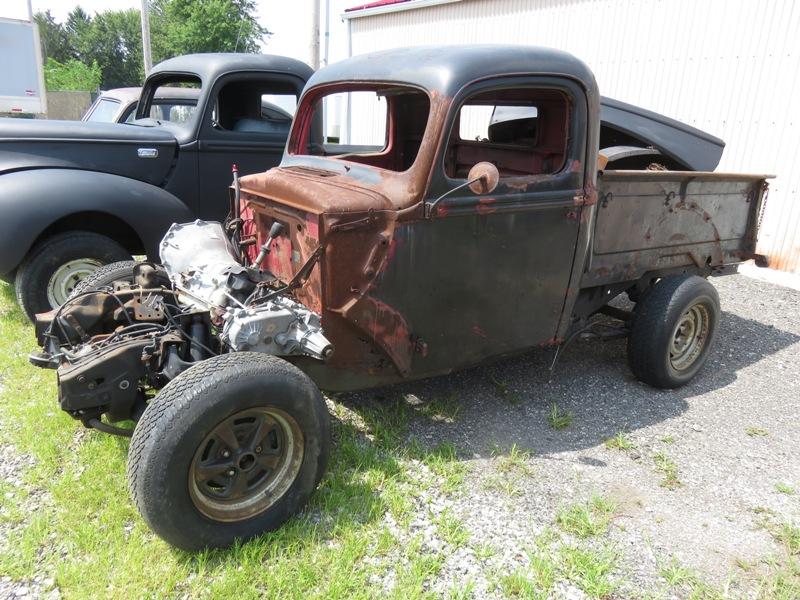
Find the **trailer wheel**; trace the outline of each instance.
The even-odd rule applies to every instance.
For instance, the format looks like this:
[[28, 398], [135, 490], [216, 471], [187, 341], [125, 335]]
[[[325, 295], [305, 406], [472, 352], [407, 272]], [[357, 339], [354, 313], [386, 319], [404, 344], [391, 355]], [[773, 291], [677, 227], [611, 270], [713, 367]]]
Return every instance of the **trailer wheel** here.
[[120, 244], [105, 236], [87, 231], [73, 231], [59, 234], [49, 238], [34, 248], [28, 255], [18, 269], [15, 281], [15, 288], [18, 304], [32, 321], [36, 313], [45, 312], [57, 307], [68, 299], [78, 282], [103, 265], [131, 258], [129, 254]]
[[[80, 281], [77, 284], [70, 295], [71, 298], [86, 292], [99, 289], [105, 287], [111, 287], [115, 283], [120, 282], [131, 283], [135, 280], [134, 267], [142, 263], [132, 260], [115, 262], [100, 267]], [[165, 270], [159, 265], [155, 265], [157, 282], [161, 285], [169, 286], [170, 282], [169, 278]]]
[[715, 338], [720, 318], [720, 307], [718, 294], [714, 286], [699, 276], [677, 275], [661, 279], [645, 294], [636, 306], [627, 347], [628, 362], [632, 371], [637, 378], [655, 387], [671, 389], [679, 387], [689, 382], [699, 371], [706, 361]]
[[323, 474], [329, 455], [329, 415], [320, 391], [304, 373], [282, 359], [264, 354], [244, 352], [220, 355], [198, 363], [168, 383], [145, 410], [132, 437], [128, 462], [129, 489], [139, 512], [155, 533], [171, 544], [188, 551], [228, 546], [238, 539], [243, 541], [280, 526], [306, 503]]

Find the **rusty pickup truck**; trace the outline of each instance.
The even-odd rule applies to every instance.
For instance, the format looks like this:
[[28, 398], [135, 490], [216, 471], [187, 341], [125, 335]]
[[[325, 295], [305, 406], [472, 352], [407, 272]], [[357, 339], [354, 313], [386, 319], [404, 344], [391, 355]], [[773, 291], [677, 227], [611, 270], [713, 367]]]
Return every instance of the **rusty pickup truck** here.
[[[735, 272], [737, 264], [753, 258], [767, 176], [679, 170], [696, 163], [717, 165], [723, 143], [694, 129], [663, 120], [661, 124], [686, 142], [631, 146], [635, 131], [600, 134], [600, 97], [592, 72], [577, 58], [557, 50], [500, 46], [396, 49], [353, 58], [317, 71], [303, 93], [280, 167], [234, 181], [226, 221], [174, 224], [160, 243], [161, 264], [125, 262], [103, 267], [85, 280], [61, 308], [37, 317], [37, 335], [44, 349], [30, 358], [34, 364], [58, 370], [60, 407], [91, 428], [131, 437], [128, 476], [133, 499], [145, 521], [169, 543], [189, 550], [229, 544], [277, 527], [306, 502], [323, 475], [329, 451], [329, 417], [320, 390], [353, 390], [444, 374], [538, 347], [563, 348], [580, 334], [627, 336], [630, 368], [637, 378], [661, 389], [686, 385], [701, 369], [714, 342], [721, 316], [718, 295], [706, 278]], [[315, 140], [312, 123], [341, 109], [343, 116], [338, 139]], [[609, 303], [623, 293], [635, 304], [631, 311]], [[128, 418], [137, 423], [132, 430], [118, 424]]]

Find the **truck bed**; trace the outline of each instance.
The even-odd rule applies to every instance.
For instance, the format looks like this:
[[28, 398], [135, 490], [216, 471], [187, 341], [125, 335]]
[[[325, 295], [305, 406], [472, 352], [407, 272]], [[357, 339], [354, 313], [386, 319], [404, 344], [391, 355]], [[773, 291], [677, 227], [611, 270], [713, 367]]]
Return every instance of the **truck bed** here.
[[676, 270], [724, 272], [731, 266], [755, 257], [755, 248], [762, 203], [767, 189], [766, 181], [771, 175], [750, 175], [707, 172], [637, 170], [633, 171], [605, 171], [598, 179], [598, 204], [594, 215], [592, 243], [586, 269], [580, 283], [583, 288], [637, 280], [648, 273], [662, 273]]

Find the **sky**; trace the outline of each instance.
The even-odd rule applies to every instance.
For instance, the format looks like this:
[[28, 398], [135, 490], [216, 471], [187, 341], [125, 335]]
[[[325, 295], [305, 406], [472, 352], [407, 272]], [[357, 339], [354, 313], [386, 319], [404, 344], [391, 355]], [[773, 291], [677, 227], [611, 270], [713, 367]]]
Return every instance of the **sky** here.
[[[309, 43], [311, 24], [310, 13], [312, 0], [256, 0], [258, 21], [274, 33], [262, 46], [262, 52], [288, 56], [309, 62], [310, 58]], [[141, 7], [141, 0], [32, 0], [33, 12], [49, 9], [57, 21], [64, 21], [69, 12], [78, 4], [89, 14], [105, 10], [121, 10]], [[362, 3], [364, 0], [330, 0], [331, 62], [346, 57], [346, 26], [339, 17], [345, 8]], [[27, 18], [27, 0], [0, 0], [0, 17], [23, 19]], [[326, 0], [321, 0], [321, 36], [324, 32]], [[324, 51], [324, 37], [320, 45], [321, 56]]]

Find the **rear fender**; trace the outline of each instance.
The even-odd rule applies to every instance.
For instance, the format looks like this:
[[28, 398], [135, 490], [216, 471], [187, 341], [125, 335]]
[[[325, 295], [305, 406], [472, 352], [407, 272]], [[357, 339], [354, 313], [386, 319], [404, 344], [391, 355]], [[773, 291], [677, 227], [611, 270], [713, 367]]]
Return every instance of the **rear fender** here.
[[18, 266], [39, 236], [57, 222], [77, 213], [91, 212], [110, 215], [129, 225], [141, 241], [149, 257], [158, 256], [158, 243], [172, 223], [192, 221], [196, 215], [180, 199], [156, 186], [136, 180], [106, 173], [68, 169], [35, 169], [2, 174], [0, 180], [0, 276], [8, 277]]

